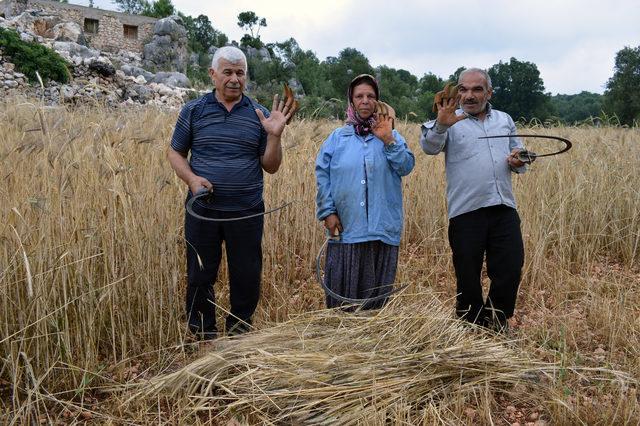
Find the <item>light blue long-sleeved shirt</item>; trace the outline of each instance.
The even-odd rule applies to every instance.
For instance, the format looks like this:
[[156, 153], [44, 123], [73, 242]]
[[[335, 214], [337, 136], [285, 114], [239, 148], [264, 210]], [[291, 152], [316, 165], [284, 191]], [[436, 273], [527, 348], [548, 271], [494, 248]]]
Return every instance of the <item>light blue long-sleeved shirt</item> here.
[[383, 142], [372, 134], [362, 137], [357, 135], [350, 124], [335, 130], [324, 142], [317, 156], [315, 169], [317, 181], [317, 218], [321, 220], [333, 213], [337, 213], [343, 227], [341, 241], [345, 243], [354, 243], [378, 240], [391, 245], [399, 245], [403, 221], [401, 177], [409, 174], [415, 166], [415, 157], [408, 148], [404, 139], [397, 131], [393, 130], [394, 144], [385, 146]]
[[[515, 124], [509, 114], [488, 107], [488, 113], [483, 121], [471, 116], [458, 122], [442, 133], [436, 131], [435, 120], [423, 123], [420, 143], [425, 154], [436, 155], [444, 150], [447, 185], [448, 215], [450, 218], [485, 207], [502, 204], [516, 208], [516, 203], [512, 188], [511, 172], [522, 173], [526, 171], [526, 165], [513, 170], [507, 162], [507, 158], [513, 148], [523, 148], [522, 142], [517, 138], [478, 139], [479, 137], [516, 134]], [[462, 115], [464, 110], [458, 109], [455, 114]]]

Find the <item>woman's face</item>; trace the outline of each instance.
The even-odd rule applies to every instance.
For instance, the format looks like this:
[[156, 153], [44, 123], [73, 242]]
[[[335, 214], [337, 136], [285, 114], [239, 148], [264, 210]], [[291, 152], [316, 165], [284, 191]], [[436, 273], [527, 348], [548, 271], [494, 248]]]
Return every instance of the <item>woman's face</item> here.
[[366, 83], [362, 83], [356, 86], [355, 85], [352, 95], [352, 102], [356, 111], [360, 118], [366, 120], [373, 115], [375, 108], [376, 95], [374, 88], [370, 85]]

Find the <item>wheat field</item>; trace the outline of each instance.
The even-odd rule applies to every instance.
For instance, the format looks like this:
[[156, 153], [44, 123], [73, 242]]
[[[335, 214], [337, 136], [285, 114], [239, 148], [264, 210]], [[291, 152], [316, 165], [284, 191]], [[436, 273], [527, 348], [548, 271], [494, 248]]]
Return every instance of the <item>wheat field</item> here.
[[[193, 345], [185, 330], [183, 299], [185, 280], [183, 227], [185, 186], [175, 177], [164, 156], [178, 112], [151, 108], [108, 109], [95, 105], [71, 109], [46, 107], [21, 99], [4, 99], [0, 105], [0, 422], [8, 424], [70, 424], [84, 422], [99, 424], [255, 424], [270, 417], [256, 417], [257, 402], [237, 399], [238, 407], [249, 407], [249, 415], [241, 411], [195, 410], [191, 395], [145, 393], [131, 390], [158, 377], [167, 377], [216, 350]], [[526, 264], [509, 344], [523, 363], [540, 363], [553, 367], [539, 396], [508, 380], [496, 387], [470, 386], [446, 391], [447, 406], [436, 403], [418, 417], [399, 409], [351, 409], [354, 424], [448, 424], [640, 424], [640, 397], [636, 389], [640, 374], [640, 204], [640, 129], [614, 127], [530, 127], [522, 131], [566, 137], [575, 143], [570, 153], [536, 162], [527, 174], [513, 178], [525, 240]], [[314, 216], [314, 162], [318, 147], [339, 122], [299, 120], [288, 126], [283, 139], [284, 161], [279, 173], [265, 177], [265, 203], [272, 208], [292, 200], [292, 205], [265, 218], [262, 298], [255, 319], [256, 333], [293, 329], [313, 312], [323, 315], [323, 293], [315, 280], [315, 260], [325, 234]], [[398, 123], [416, 157], [416, 169], [404, 180], [405, 224], [397, 282], [410, 283], [394, 306], [413, 303], [452, 315], [455, 284], [448, 245], [443, 157], [426, 157], [418, 147], [419, 124]], [[219, 312], [227, 308], [226, 271], [223, 266], [216, 287]], [[485, 335], [481, 343], [502, 348], [500, 338]], [[385, 313], [384, 324], [393, 324], [395, 310]], [[256, 335], [255, 345], [268, 341]]]

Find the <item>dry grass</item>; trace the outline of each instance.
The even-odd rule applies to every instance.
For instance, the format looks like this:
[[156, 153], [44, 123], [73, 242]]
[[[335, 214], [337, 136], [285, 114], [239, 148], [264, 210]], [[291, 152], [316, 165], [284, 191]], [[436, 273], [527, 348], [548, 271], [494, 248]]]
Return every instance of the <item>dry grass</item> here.
[[[152, 379], [142, 394], [148, 395], [168, 394], [174, 397], [190, 397], [191, 403], [184, 404], [194, 411], [208, 412], [215, 417], [234, 416], [248, 420], [252, 424], [332, 424], [349, 425], [404, 420], [408, 425], [441, 421], [453, 424], [463, 421], [455, 411], [461, 400], [485, 407], [491, 406], [491, 391], [518, 388], [529, 390], [535, 397], [530, 399], [540, 403], [553, 395], [544, 374], [558, 374], [558, 369], [552, 365], [532, 362], [522, 351], [508, 342], [452, 318], [451, 312], [428, 292], [397, 298], [380, 312], [344, 313], [338, 310], [326, 310], [307, 313], [275, 326], [254, 332], [240, 339], [224, 339], [209, 348], [206, 355], [176, 372]], [[482, 412], [482, 421], [491, 421], [490, 409]]]
[[[153, 109], [107, 110], [95, 107], [75, 110], [43, 109], [16, 99], [0, 105], [0, 349], [0, 419], [7, 423], [96, 421], [102, 423], [208, 422], [209, 417], [191, 413], [203, 400], [185, 408], [177, 398], [160, 397], [121, 404], [130, 394], [108, 393], [106, 389], [175, 371], [200, 356], [187, 344], [183, 319], [184, 255], [182, 232], [184, 187], [174, 176], [163, 157], [177, 113]], [[515, 324], [515, 343], [508, 345], [476, 336], [489, 347], [510, 352], [523, 368], [535, 361], [556, 364], [559, 373], [538, 394], [520, 392], [490, 375], [492, 386], [448, 387], [446, 404], [421, 412], [405, 400], [386, 411], [374, 404], [360, 406], [360, 423], [409, 422], [417, 417], [427, 422], [505, 423], [518, 420], [517, 414], [535, 409], [552, 424], [637, 424], [640, 420], [640, 404], [634, 383], [599, 380], [599, 373], [577, 373], [568, 367], [617, 369], [640, 380], [640, 272], [637, 267], [640, 241], [640, 177], [635, 159], [640, 158], [640, 130], [615, 128], [528, 129], [560, 135], [576, 142], [569, 154], [535, 164], [531, 172], [515, 181], [525, 237], [527, 259]], [[255, 326], [264, 333], [220, 349], [222, 354], [261, 345], [279, 355], [282, 341], [263, 341], [273, 330], [297, 330], [297, 321], [315, 324], [323, 318], [338, 329], [337, 316], [322, 312], [318, 318], [303, 313], [322, 308], [323, 294], [314, 281], [313, 260], [324, 237], [315, 219], [313, 163], [319, 144], [337, 124], [329, 122], [293, 122], [285, 135], [286, 159], [281, 171], [265, 180], [267, 206], [295, 199], [294, 205], [265, 219], [263, 294]], [[398, 281], [412, 283], [406, 292], [429, 309], [436, 298], [451, 310], [454, 285], [447, 242], [442, 158], [422, 156], [418, 146], [418, 125], [399, 125], [418, 159], [416, 169], [405, 181], [406, 218]], [[378, 319], [390, 328], [403, 323], [403, 306], [396, 306]], [[265, 407], [244, 384], [250, 398], [236, 400], [244, 411]], [[217, 286], [220, 306], [226, 308], [225, 269]], [[317, 349], [298, 362], [317, 363], [329, 354]], [[407, 335], [426, 336], [428, 325], [406, 329]], [[439, 316], [442, 330], [458, 329]], [[372, 351], [378, 363], [385, 360], [382, 352]], [[277, 356], [273, 363], [292, 361], [286, 356]], [[436, 334], [455, 341], [457, 333]], [[366, 331], [367, 321], [353, 329]]]

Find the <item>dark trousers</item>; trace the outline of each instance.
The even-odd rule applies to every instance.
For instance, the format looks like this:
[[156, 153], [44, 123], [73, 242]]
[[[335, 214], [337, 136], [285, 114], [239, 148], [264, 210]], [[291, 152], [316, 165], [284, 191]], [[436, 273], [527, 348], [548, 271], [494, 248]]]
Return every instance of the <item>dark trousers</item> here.
[[[187, 259], [187, 284], [186, 307], [188, 326], [191, 331], [204, 337], [213, 337], [217, 331], [216, 324], [215, 295], [213, 285], [217, 277], [222, 254], [222, 243], [225, 243], [230, 284], [230, 313], [226, 319], [226, 331], [231, 334], [248, 330], [251, 323], [251, 319], [259, 301], [262, 263], [262, 250], [261, 245], [264, 216], [243, 220], [227, 222], [210, 222], [195, 218], [185, 212], [185, 231]], [[264, 212], [264, 203], [248, 210], [229, 212], [203, 208], [195, 203], [194, 210], [198, 215], [214, 218], [231, 218]]]
[[[457, 296], [456, 311], [457, 315], [469, 321], [479, 323], [483, 325], [496, 320], [503, 323], [513, 315], [524, 259], [524, 250], [519, 217], [516, 210], [507, 206], [499, 205], [479, 209], [452, 218], [449, 223], [448, 236], [453, 255], [453, 260], [457, 281]], [[491, 281], [487, 299], [483, 300], [481, 281], [481, 270], [486, 253], [487, 274]]]

